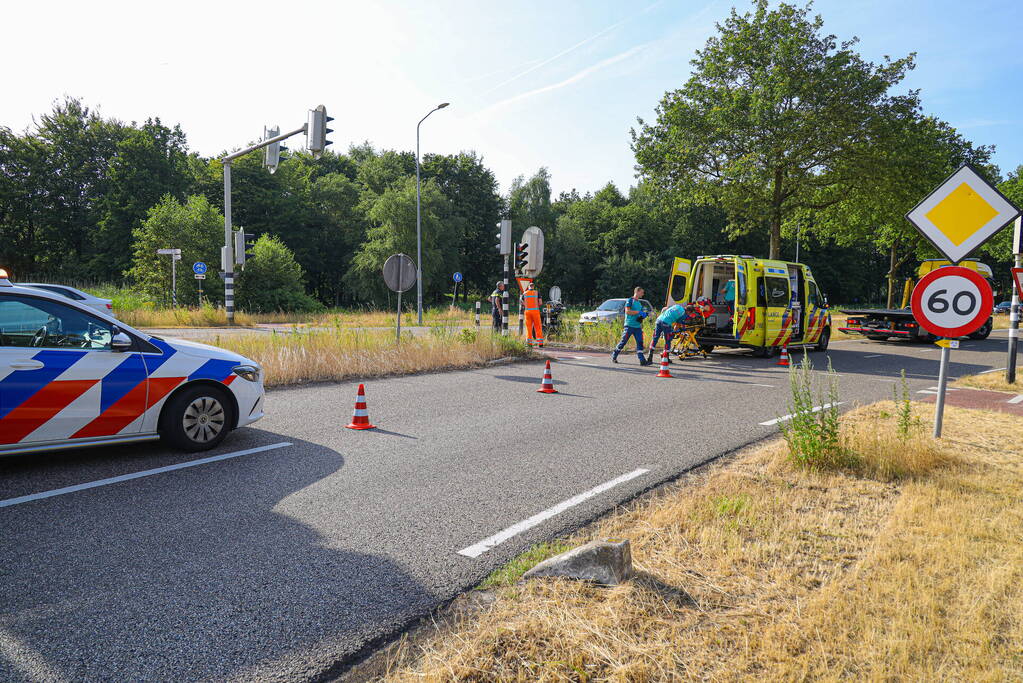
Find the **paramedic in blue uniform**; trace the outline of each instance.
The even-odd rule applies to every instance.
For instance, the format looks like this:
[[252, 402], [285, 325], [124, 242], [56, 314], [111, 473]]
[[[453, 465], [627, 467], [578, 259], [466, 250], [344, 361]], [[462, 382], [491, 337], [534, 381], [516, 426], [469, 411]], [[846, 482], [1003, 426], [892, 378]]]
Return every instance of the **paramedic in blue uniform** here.
[[630, 337], [635, 337], [637, 356], [641, 365], [645, 366], [650, 364], [644, 355], [644, 350], [642, 321], [647, 315], [640, 300], [644, 294], [643, 287], [635, 287], [634, 295], [626, 300], [625, 309], [626, 317], [622, 336], [611, 357], [612, 362], [617, 363], [618, 356], [625, 346]]

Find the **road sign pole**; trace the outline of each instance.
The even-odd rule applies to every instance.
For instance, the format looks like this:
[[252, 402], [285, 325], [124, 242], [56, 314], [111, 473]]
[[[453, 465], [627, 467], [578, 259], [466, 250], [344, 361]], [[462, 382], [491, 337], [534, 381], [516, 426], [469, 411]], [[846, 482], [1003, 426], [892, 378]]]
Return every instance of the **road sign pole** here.
[[941, 438], [943, 414], [946, 393], [947, 371], [951, 349], [947, 346], [942, 346], [939, 375], [938, 392], [936, 402], [933, 438]]
[[509, 283], [510, 275], [509, 271], [510, 265], [510, 255], [505, 253], [504, 260], [504, 275], [503, 279], [504, 285], [504, 289], [502, 295], [502, 335], [508, 335], [509, 311]]
[[480, 329], [480, 320], [481, 306], [481, 302], [477, 300], [475, 303], [475, 327]]
[[234, 325], [234, 264], [231, 204], [231, 161], [223, 161], [224, 199], [224, 232], [225, 240], [223, 265], [224, 271], [225, 304], [226, 320], [228, 325]]
[[[1019, 331], [1020, 305], [1020, 290], [1014, 273], [1012, 288], [1012, 296], [1010, 312], [1010, 323], [1008, 337], [1008, 353], [1006, 373], [1006, 381], [1009, 385], [1016, 381], [1016, 371]], [[1023, 268], [1023, 227], [1023, 218], [1018, 217], [1015, 222], [1014, 244], [1014, 262], [1015, 268]]]
[[171, 257], [172, 269], [172, 304], [175, 309], [177, 305], [176, 290], [176, 259], [173, 254]]

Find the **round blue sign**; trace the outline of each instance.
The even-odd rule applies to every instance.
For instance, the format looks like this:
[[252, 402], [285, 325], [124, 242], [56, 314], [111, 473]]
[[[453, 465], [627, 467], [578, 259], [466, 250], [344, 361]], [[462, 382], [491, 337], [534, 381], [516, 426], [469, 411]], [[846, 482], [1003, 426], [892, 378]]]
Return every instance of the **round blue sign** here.
[[197, 262], [193, 264], [193, 272], [196, 274], [205, 274], [207, 270], [207, 265], [203, 262]]
[[463, 278], [462, 274], [460, 272], [456, 272], [453, 274], [453, 278], [454, 282], [461, 282]]

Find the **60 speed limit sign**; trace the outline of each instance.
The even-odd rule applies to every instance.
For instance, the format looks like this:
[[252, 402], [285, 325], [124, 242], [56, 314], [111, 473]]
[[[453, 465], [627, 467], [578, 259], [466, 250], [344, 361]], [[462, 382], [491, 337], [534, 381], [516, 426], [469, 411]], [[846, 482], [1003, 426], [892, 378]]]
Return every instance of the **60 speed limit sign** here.
[[927, 331], [937, 336], [953, 338], [968, 335], [980, 328], [990, 316], [993, 308], [993, 295], [990, 285], [978, 272], [964, 267], [950, 266], [935, 270], [923, 277], [914, 288], [912, 296], [912, 312], [918, 323]]

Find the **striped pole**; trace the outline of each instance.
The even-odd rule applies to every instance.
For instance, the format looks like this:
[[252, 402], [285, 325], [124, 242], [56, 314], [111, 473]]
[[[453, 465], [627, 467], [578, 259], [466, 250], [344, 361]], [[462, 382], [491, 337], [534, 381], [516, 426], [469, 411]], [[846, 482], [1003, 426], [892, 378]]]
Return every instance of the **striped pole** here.
[[502, 293], [502, 334], [508, 335], [509, 311], [509, 294], [508, 290], [509, 284], [509, 260], [510, 256], [506, 254], [504, 258], [504, 289]]
[[480, 326], [481, 303], [478, 299], [475, 303], [475, 325], [478, 329]]
[[225, 245], [222, 265], [225, 272], [224, 280], [225, 286], [225, 308], [228, 325], [234, 325], [234, 279], [233, 266], [234, 262], [231, 205], [231, 161], [223, 161], [224, 196]]

